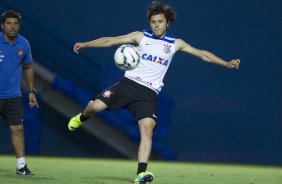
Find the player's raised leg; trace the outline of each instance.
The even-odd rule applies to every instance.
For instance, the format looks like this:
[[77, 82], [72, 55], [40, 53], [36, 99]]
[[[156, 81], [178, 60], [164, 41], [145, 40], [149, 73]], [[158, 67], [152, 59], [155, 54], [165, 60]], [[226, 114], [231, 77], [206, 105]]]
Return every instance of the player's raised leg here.
[[68, 129], [71, 131], [73, 131], [80, 127], [84, 122], [90, 118], [90, 117], [98, 112], [105, 110], [107, 107], [107, 105], [102, 101], [98, 99], [95, 100], [91, 100], [83, 111], [83, 112], [78, 114], [70, 119], [69, 123], [68, 124]]

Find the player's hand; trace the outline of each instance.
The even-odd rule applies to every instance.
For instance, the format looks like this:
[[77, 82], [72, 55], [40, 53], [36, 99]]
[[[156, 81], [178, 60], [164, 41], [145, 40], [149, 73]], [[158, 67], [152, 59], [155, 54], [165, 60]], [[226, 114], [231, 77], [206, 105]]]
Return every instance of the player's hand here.
[[240, 60], [238, 59], [233, 59], [235, 60], [230, 60], [232, 61], [228, 62], [227, 61], [226, 68], [231, 69], [238, 69], [240, 64]]
[[79, 43], [79, 42], [75, 44], [73, 48], [73, 51], [78, 54], [80, 50], [81, 50], [85, 47], [84, 44], [85, 43]]
[[38, 105], [35, 93], [29, 93], [29, 106], [32, 107], [37, 106], [35, 107], [39, 108], [39, 105]]

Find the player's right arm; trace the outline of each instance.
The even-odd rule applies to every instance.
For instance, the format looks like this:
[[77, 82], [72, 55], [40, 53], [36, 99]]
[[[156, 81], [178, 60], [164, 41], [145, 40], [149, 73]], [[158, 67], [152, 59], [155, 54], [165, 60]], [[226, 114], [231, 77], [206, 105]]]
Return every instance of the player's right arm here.
[[240, 64], [240, 60], [238, 59], [234, 59], [228, 62], [220, 58], [208, 51], [202, 50], [195, 48], [188, 44], [184, 41], [180, 39], [176, 39], [175, 43], [176, 49], [176, 51], [181, 51], [189, 54], [199, 58], [200, 59], [206, 62], [212, 63], [227, 67], [227, 68], [232, 69], [238, 69]]
[[98, 39], [86, 42], [79, 42], [74, 45], [73, 50], [75, 53], [79, 53], [80, 50], [87, 48], [91, 48], [108, 47], [117, 45], [128, 44], [138, 44], [140, 43], [143, 36], [144, 35], [143, 32], [135, 31], [137, 32], [128, 33], [130, 34], [114, 37], [106, 37], [98, 38]]

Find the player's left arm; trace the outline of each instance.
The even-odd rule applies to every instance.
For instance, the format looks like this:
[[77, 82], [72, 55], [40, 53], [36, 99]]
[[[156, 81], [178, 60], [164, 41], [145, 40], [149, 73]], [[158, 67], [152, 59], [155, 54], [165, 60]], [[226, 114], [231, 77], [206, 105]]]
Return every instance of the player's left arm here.
[[189, 54], [199, 58], [204, 61], [207, 62], [220, 65], [226, 67], [230, 69], [238, 69], [240, 64], [240, 60], [238, 59], [234, 59], [228, 62], [227, 62], [220, 58], [210, 52], [203, 50], [198, 49], [193, 47], [182, 40], [180, 39], [176, 39], [175, 43], [176, 49], [176, 51], [181, 51]]
[[37, 101], [34, 89], [34, 72], [32, 66], [32, 65], [30, 62], [29, 64], [25, 64], [23, 65], [25, 77], [26, 79], [29, 92], [29, 103], [30, 107], [34, 107], [35, 106], [39, 107]]

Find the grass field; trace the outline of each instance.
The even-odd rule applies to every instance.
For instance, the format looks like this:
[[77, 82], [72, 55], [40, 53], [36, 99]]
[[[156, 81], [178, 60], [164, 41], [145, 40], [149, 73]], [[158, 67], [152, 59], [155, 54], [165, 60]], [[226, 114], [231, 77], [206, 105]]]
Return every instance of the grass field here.
[[[31, 157], [27, 157], [29, 168], [36, 174], [33, 176], [21, 176], [15, 174], [15, 158], [12, 156], [6, 156], [0, 155], [0, 184], [84, 184], [127, 184], [131, 183], [135, 177], [136, 167], [136, 161], [124, 160], [82, 159], [75, 158]], [[209, 164], [186, 163], [168, 162], [150, 162], [148, 170], [154, 173], [155, 177], [152, 183], [157, 184], [282, 184], [282, 167], [267, 167], [235, 165]]]

